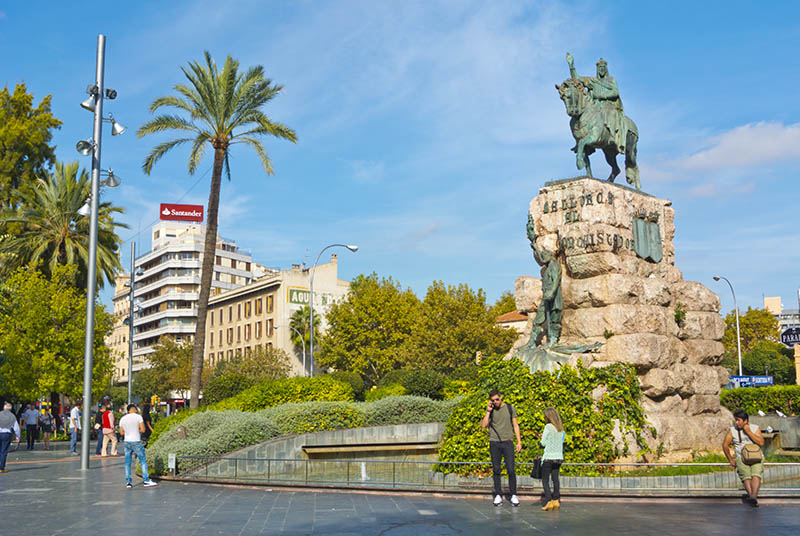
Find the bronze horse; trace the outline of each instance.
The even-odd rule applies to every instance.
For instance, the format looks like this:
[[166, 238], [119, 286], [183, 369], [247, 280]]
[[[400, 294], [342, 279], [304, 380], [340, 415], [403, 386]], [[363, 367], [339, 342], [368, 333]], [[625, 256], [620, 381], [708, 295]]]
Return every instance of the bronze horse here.
[[609, 125], [603, 119], [603, 114], [599, 104], [593, 101], [586, 85], [580, 78], [569, 78], [556, 87], [570, 117], [570, 125], [573, 136], [577, 143], [572, 149], [576, 154], [576, 163], [579, 170], [585, 168], [588, 176], [592, 177], [589, 157], [597, 148], [602, 150], [611, 169], [608, 181], [613, 182], [620, 172], [616, 159], [617, 153], [625, 155], [626, 179], [629, 184], [640, 190], [639, 172], [636, 160], [637, 154], [638, 130], [634, 122], [626, 116], [622, 116], [621, 126], [623, 130], [624, 147], [618, 147]]

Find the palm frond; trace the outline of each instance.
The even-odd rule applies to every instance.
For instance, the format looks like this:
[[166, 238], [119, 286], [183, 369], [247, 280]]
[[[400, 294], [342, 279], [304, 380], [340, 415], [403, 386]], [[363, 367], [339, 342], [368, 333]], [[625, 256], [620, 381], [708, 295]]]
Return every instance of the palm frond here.
[[141, 137], [145, 135], [170, 130], [181, 130], [193, 132], [199, 132], [198, 127], [191, 122], [179, 116], [173, 115], [163, 115], [154, 118], [142, 125], [137, 132], [137, 137]]
[[149, 175], [154, 164], [167, 152], [174, 147], [193, 140], [190, 138], [182, 138], [180, 139], [167, 141], [159, 144], [153, 148], [146, 158], [142, 166], [143, 171], [148, 175]]

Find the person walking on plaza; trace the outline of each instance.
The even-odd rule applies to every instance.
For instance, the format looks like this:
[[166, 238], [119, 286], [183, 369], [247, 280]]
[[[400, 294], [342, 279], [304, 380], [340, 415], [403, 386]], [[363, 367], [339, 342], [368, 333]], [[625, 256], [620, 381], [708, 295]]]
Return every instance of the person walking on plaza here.
[[102, 414], [102, 429], [103, 441], [101, 451], [101, 456], [106, 456], [108, 451], [107, 449], [109, 441], [111, 444], [111, 449], [110, 456], [117, 456], [117, 440], [115, 426], [115, 420], [113, 412], [110, 405]]
[[[728, 431], [723, 441], [723, 452], [731, 466], [735, 467], [738, 475], [745, 488], [746, 492], [742, 497], [742, 501], [754, 507], [758, 506], [757, 498], [763, 473], [763, 465], [762, 456], [758, 456], [759, 461], [746, 460], [743, 451], [752, 447], [746, 447], [753, 444], [763, 448], [765, 442], [758, 425], [749, 423], [749, 417], [746, 411], [740, 409], [734, 412], [734, 425]], [[734, 447], [734, 456], [731, 455], [730, 448], [732, 442]]]
[[142, 409], [142, 416], [145, 427], [144, 433], [142, 435], [143, 444], [146, 446], [153, 431], [151, 411], [151, 405], [148, 403], [144, 403]]
[[[542, 466], [542, 480], [544, 495], [542, 510], [547, 511], [560, 509], [560, 488], [559, 475], [560, 467], [563, 461], [563, 446], [565, 435], [561, 418], [559, 414], [555, 408], [549, 407], [544, 410], [545, 426], [539, 443], [545, 448], [541, 460]], [[552, 478], [552, 492], [549, 485]]]
[[72, 408], [70, 411], [69, 426], [70, 424], [70, 450], [73, 455], [78, 455], [77, 448], [78, 433], [81, 429], [81, 406], [82, 404], [79, 400]]
[[132, 455], [135, 454], [140, 463], [145, 487], [157, 486], [156, 482], [150, 480], [144, 447], [141, 442], [141, 435], [145, 430], [145, 426], [142, 418], [138, 413], [138, 407], [134, 404], [128, 404], [127, 409], [128, 413], [120, 419], [119, 425], [120, 431], [123, 437], [123, 441], [125, 460], [125, 470], [126, 486], [128, 489], [132, 488], [131, 469], [132, 459]]
[[[503, 403], [502, 396], [497, 389], [492, 389], [489, 394], [489, 400], [486, 413], [481, 422], [482, 429], [489, 428], [489, 442], [493, 473], [493, 504], [499, 507], [502, 503], [501, 478], [501, 461], [504, 460], [509, 484], [510, 501], [513, 506], [519, 506], [519, 502], [516, 492], [515, 453], [520, 453], [522, 446], [520, 432], [515, 409], [509, 404]], [[516, 437], [516, 449], [513, 441]]]
[[50, 450], [50, 435], [54, 430], [55, 420], [49, 407], [44, 410], [44, 413], [39, 418], [40, 429], [43, 435], [44, 447], [45, 450]]
[[0, 413], [0, 473], [4, 473], [9, 472], [5, 469], [8, 450], [15, 434], [17, 444], [19, 443], [21, 434], [20, 427], [15, 414], [12, 411], [13, 407], [11, 403], [6, 402], [3, 409]]
[[38, 431], [39, 417], [38, 411], [30, 404], [27, 404], [25, 412], [22, 415], [21, 419], [24, 423], [26, 433], [27, 445], [27, 450], [34, 450], [36, 436]]
[[96, 454], [98, 456], [105, 452], [103, 448], [104, 435], [102, 431], [103, 425], [103, 415], [106, 409], [106, 403], [101, 403], [100, 407], [96, 413], [93, 427], [97, 435]]

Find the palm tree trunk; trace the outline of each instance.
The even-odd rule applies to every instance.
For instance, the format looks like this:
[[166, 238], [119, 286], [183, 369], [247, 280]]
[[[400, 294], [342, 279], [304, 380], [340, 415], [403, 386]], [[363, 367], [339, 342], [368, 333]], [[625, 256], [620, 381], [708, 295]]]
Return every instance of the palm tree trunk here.
[[216, 146], [215, 149], [214, 162], [209, 199], [207, 209], [207, 219], [203, 258], [201, 272], [201, 283], [198, 304], [197, 321], [192, 354], [190, 387], [191, 391], [190, 408], [194, 409], [199, 406], [199, 398], [204, 360], [205, 331], [207, 312], [216, 254], [216, 245], [218, 222], [218, 214], [222, 169], [227, 147]]

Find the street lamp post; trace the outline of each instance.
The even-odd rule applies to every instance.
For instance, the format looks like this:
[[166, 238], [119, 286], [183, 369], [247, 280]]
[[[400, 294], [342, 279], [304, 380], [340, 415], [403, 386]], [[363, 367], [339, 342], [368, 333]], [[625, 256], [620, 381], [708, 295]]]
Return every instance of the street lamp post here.
[[355, 252], [359, 249], [357, 245], [336, 244], [332, 244], [327, 246], [320, 251], [312, 267], [310, 279], [310, 293], [309, 297], [310, 315], [309, 319], [310, 329], [310, 343], [309, 348], [310, 374], [313, 378], [314, 370], [314, 346], [313, 307], [313, 283], [316, 266], [323, 252], [332, 247], [342, 247], [354, 252]]
[[135, 242], [131, 241], [131, 273], [129, 282], [130, 286], [129, 297], [129, 327], [128, 348], [129, 352], [128, 357], [128, 391], [127, 402], [129, 406], [132, 402], [133, 365], [133, 358], [132, 354], [133, 350], [134, 320], [134, 305], [135, 271]]
[[734, 290], [730, 281], [726, 277], [722, 276], [713, 276], [714, 281], [718, 281], [721, 279], [725, 280], [729, 286], [733, 297], [735, 310], [736, 327], [737, 337], [738, 366], [738, 371], [740, 377], [742, 374], [742, 366], [741, 347], [740, 338], [739, 315], [738, 307]]
[[[294, 326], [289, 325], [289, 328], [295, 332], [301, 340], [302, 352], [303, 374], [305, 378], [307, 370], [306, 367], [306, 355], [304, 338], [302, 334], [298, 329], [293, 327]], [[279, 328], [282, 326], [274, 326], [274, 330]]]
[[93, 136], [91, 140], [81, 140], [76, 145], [76, 151], [85, 156], [92, 155], [91, 179], [91, 191], [87, 206], [82, 207], [77, 213], [83, 215], [87, 212], [90, 218], [89, 237], [89, 249], [87, 261], [87, 279], [86, 318], [84, 360], [83, 409], [81, 432], [81, 470], [89, 470], [89, 447], [91, 426], [93, 354], [94, 336], [96, 283], [96, 271], [98, 228], [99, 189], [101, 185], [113, 188], [121, 183], [111, 169], [105, 172], [109, 177], [101, 182], [101, 159], [102, 125], [104, 121], [111, 123], [112, 137], [125, 133], [126, 128], [120, 124], [111, 116], [103, 118], [103, 98], [113, 100], [118, 95], [114, 89], [104, 88], [105, 36], [100, 34], [97, 41], [96, 68], [95, 83], [86, 90], [90, 96], [81, 103], [81, 107], [93, 113]]
[[81, 443], [81, 470], [89, 470], [89, 449], [91, 425], [93, 353], [95, 312], [96, 269], [97, 227], [99, 196], [100, 164], [101, 160], [102, 116], [104, 84], [105, 35], [99, 34], [97, 44], [96, 73], [95, 87], [91, 184], [90, 217], [89, 254], [87, 261], [88, 266], [84, 363], [83, 407]]

